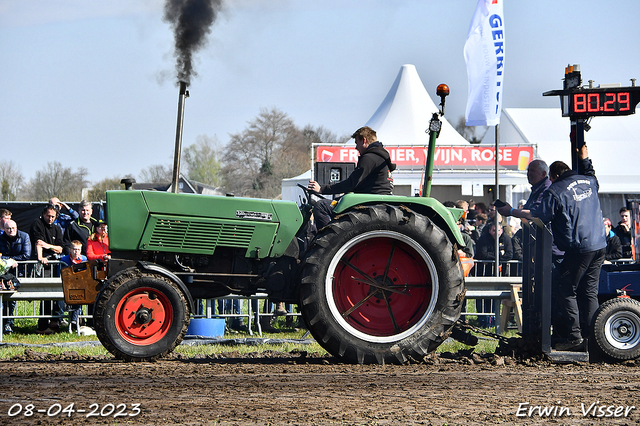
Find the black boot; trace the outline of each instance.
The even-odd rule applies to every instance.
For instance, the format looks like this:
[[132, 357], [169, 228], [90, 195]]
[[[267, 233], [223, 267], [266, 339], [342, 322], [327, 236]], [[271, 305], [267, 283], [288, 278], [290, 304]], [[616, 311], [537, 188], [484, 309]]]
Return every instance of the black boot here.
[[267, 316], [262, 316], [260, 319], [260, 325], [262, 332], [273, 333], [279, 333], [279, 330], [275, 328], [271, 325], [271, 317]]

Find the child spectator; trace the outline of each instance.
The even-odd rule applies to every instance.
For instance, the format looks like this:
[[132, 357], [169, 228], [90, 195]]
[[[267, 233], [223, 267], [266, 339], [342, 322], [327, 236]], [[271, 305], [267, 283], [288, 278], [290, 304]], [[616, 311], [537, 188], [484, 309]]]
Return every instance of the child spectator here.
[[[72, 246], [70, 250], [70, 254], [63, 256], [60, 260], [62, 268], [68, 267], [74, 264], [79, 264], [87, 261], [87, 257], [82, 254], [82, 244], [79, 240], [75, 240], [71, 242]], [[79, 316], [82, 315], [82, 305], [68, 305], [67, 309], [70, 313], [70, 322], [73, 327], [77, 326]]]
[[95, 231], [89, 238], [87, 242], [87, 258], [90, 260], [98, 260], [107, 261], [111, 258], [110, 254], [107, 227], [107, 223], [99, 219], [95, 225]]

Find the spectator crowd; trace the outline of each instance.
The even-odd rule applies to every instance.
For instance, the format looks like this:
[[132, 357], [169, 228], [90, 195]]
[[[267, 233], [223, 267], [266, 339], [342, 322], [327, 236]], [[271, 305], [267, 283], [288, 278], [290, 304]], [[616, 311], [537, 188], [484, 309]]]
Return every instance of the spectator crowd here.
[[[69, 205], [54, 197], [49, 200], [49, 204], [44, 207], [39, 218], [34, 221], [23, 229], [18, 229], [18, 224], [13, 220], [11, 211], [0, 208], [0, 256], [8, 266], [2, 278], [3, 282], [10, 280], [18, 285], [20, 278], [27, 276], [34, 277], [43, 277], [60, 276], [60, 270], [71, 265], [97, 259], [107, 262], [110, 256], [106, 223], [93, 217], [93, 204], [85, 200], [80, 202], [78, 211], [73, 210]], [[43, 301], [39, 312], [47, 317], [39, 318], [37, 327], [38, 333], [45, 334], [55, 333], [70, 325], [78, 328], [82, 310], [81, 306], [67, 305], [62, 301]], [[13, 316], [16, 304], [15, 300], [3, 302], [3, 315]], [[12, 318], [6, 318], [3, 325], [3, 332], [9, 334], [13, 332], [14, 323]], [[7, 263], [8, 259], [19, 261], [33, 260], [26, 267], [18, 268], [18, 264], [14, 262]], [[68, 311], [70, 317], [68, 322], [63, 318]]]

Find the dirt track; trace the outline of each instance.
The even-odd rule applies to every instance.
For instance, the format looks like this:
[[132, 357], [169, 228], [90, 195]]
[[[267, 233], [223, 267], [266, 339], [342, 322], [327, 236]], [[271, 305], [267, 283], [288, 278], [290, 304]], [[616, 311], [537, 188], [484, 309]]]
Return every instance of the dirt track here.
[[[0, 399], [0, 424], [137, 424], [160, 425], [172, 424], [261, 425], [397, 425], [414, 424], [441, 425], [530, 424], [551, 422], [557, 424], [639, 424], [640, 418], [640, 363], [631, 361], [621, 365], [552, 365], [543, 361], [524, 364], [508, 358], [469, 359], [453, 360], [433, 356], [428, 363], [399, 366], [363, 366], [338, 364], [333, 358], [271, 353], [251, 355], [226, 354], [217, 358], [188, 359], [174, 358], [153, 363], [125, 363], [111, 359], [81, 358], [71, 351], [62, 357], [47, 356], [30, 351], [17, 360], [0, 362], [0, 382], [3, 390]], [[581, 403], [586, 411], [593, 403], [610, 405], [626, 407], [628, 417], [583, 417]], [[515, 413], [528, 413], [529, 408], [536, 405], [552, 409], [556, 406], [566, 407], [561, 416], [539, 416], [536, 410], [531, 417], [518, 417]], [[48, 417], [46, 412], [53, 414], [73, 404], [74, 411], [69, 418], [68, 411]], [[29, 404], [33, 404], [33, 416], [24, 416]], [[140, 414], [131, 417], [136, 411], [134, 403], [140, 404]], [[86, 417], [94, 409], [98, 415]]]

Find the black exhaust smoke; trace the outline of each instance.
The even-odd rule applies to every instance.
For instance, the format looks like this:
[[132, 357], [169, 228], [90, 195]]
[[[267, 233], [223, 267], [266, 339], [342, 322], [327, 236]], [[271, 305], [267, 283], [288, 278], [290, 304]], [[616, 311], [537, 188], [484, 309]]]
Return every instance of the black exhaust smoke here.
[[177, 81], [184, 82], [189, 86], [191, 77], [196, 75], [193, 66], [193, 54], [205, 45], [207, 41], [207, 35], [211, 33], [211, 26], [215, 20], [222, 4], [222, 0], [166, 0], [163, 20], [171, 24], [174, 33]]

